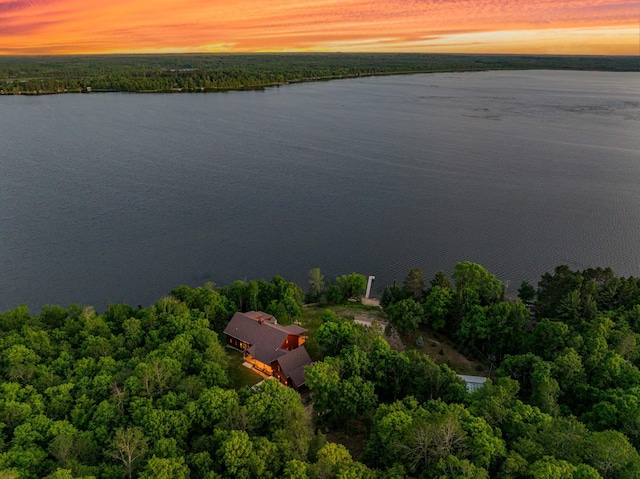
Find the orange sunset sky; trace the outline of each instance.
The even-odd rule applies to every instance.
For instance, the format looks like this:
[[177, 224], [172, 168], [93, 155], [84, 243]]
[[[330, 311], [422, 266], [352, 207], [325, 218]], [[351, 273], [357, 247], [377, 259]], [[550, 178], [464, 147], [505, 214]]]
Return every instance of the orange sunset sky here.
[[110, 53], [333, 51], [522, 53], [636, 55], [640, 54], [640, 3], [636, 0], [281, 0], [221, 0], [209, 1], [187, 0], [112, 0], [99, 2], [88, 0], [0, 0], [0, 54], [18, 55], [32, 54]]

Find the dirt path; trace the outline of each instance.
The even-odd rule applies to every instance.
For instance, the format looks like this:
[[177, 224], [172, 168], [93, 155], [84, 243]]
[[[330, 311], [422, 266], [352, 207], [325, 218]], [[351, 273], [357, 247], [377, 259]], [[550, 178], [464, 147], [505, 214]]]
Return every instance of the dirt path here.
[[380, 300], [375, 298], [361, 298], [361, 301], [363, 305], [371, 306], [380, 307]]

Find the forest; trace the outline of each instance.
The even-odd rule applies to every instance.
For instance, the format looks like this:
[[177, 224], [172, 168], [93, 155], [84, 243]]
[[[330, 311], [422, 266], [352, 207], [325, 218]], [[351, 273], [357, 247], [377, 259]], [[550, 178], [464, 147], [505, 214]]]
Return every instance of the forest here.
[[[380, 301], [388, 327], [366, 327], [354, 321], [354, 314], [369, 307], [357, 302], [366, 285], [365, 277], [353, 272], [327, 282], [318, 268], [310, 270], [307, 291], [279, 276], [266, 280], [239, 281], [219, 287], [209, 283], [198, 287], [180, 286], [147, 308], [112, 303], [102, 313], [89, 306], [43, 306], [39, 314], [32, 314], [24, 305], [0, 314], [0, 478], [155, 478], [315, 478], [599, 479], [640, 477], [640, 279], [617, 277], [608, 267], [575, 271], [564, 265], [542, 276], [536, 286], [523, 282], [518, 290], [519, 299], [506, 297], [506, 286], [479, 264], [461, 261], [449, 276], [442, 270], [427, 281], [418, 267], [411, 270], [401, 284], [387, 285]], [[300, 324], [310, 332], [307, 344], [314, 363], [305, 369], [308, 389], [300, 394], [272, 379], [256, 384], [261, 378], [239, 365], [238, 353], [225, 348], [222, 332], [235, 311], [265, 310], [283, 324]], [[451, 364], [428, 352], [423, 337], [449, 338], [462, 353], [492, 373], [485, 386], [470, 394]], [[392, 348], [386, 338], [392, 329], [398, 332], [408, 347]], [[239, 380], [238, 369], [252, 377]]]
[[574, 56], [404, 54], [285, 53], [281, 54], [194, 54], [172, 55], [94, 55], [72, 56], [0, 56], [0, 94], [25, 94], [32, 95], [83, 92], [207, 92], [230, 90], [257, 89], [291, 83], [379, 75], [417, 73], [528, 69], [592, 70], [609, 71], [640, 71], [640, 65], [636, 57]]

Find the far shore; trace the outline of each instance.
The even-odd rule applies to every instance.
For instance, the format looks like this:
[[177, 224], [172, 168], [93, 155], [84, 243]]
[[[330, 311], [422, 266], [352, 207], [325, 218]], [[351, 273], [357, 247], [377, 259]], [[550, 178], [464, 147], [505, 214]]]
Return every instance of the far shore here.
[[554, 70], [638, 72], [640, 67], [637, 57], [617, 56], [504, 55], [399, 53], [352, 54], [334, 53], [289, 53], [285, 54], [235, 54], [131, 55], [95, 55], [0, 57], [0, 95], [44, 95], [74, 93], [205, 93], [231, 91], [259, 90], [299, 83], [394, 75], [515, 70]]

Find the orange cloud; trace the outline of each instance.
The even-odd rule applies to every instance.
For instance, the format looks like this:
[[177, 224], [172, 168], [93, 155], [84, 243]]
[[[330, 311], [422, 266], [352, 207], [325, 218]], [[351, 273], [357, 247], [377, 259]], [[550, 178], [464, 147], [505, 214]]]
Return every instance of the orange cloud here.
[[578, 0], [544, 0], [533, 2], [521, 0], [284, 0], [276, 3], [262, 0], [219, 0], [215, 2], [197, 2], [183, 0], [113, 0], [100, 4], [78, 0], [0, 0], [0, 54], [220, 51], [326, 51], [331, 50], [370, 51], [478, 52], [523, 53], [577, 53], [638, 54], [638, 7], [636, 1]]

